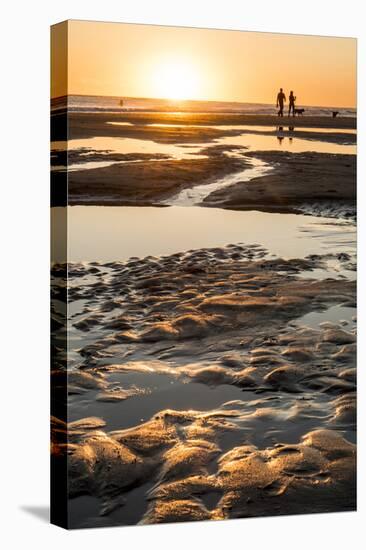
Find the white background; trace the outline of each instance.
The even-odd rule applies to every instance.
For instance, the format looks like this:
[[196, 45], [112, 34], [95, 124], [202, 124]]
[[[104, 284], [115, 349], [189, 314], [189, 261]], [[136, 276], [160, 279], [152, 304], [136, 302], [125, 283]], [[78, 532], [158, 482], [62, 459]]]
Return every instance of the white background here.
[[[77, 548], [142, 547], [179, 549], [204, 547], [210, 550], [232, 546], [239, 548], [326, 549], [362, 548], [365, 530], [365, 447], [364, 440], [365, 384], [365, 337], [364, 306], [365, 256], [364, 190], [365, 180], [365, 51], [363, 1], [325, 0], [298, 2], [294, 0], [230, 0], [138, 1], [87, 0], [23, 1], [2, 2], [1, 31], [0, 131], [1, 145], [1, 284], [0, 288], [1, 352], [1, 445], [0, 532], [5, 548]], [[48, 153], [49, 123], [49, 25], [68, 18], [194, 26], [235, 29], [351, 36], [359, 37], [359, 103], [359, 283], [359, 511], [354, 513], [258, 519], [145, 527], [96, 529], [67, 532], [47, 523], [49, 475], [48, 439], [49, 435], [49, 314], [49, 176]]]

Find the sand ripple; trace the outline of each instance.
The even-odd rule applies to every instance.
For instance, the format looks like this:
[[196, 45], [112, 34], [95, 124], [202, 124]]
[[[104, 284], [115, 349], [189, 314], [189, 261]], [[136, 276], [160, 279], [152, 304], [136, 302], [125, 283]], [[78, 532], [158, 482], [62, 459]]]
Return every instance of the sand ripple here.
[[[98, 498], [100, 513], [122, 524], [133, 520], [123, 519], [133, 492], [141, 489], [139, 513], [132, 522], [150, 523], [355, 509], [355, 434], [356, 414], [355, 325], [353, 321], [322, 323], [315, 328], [302, 324], [301, 319], [310, 312], [323, 312], [334, 306], [353, 308], [355, 300], [355, 282], [342, 278], [314, 279], [311, 272], [324, 268], [324, 257], [314, 256], [300, 260], [268, 259], [268, 253], [259, 246], [232, 245], [224, 248], [199, 250], [163, 257], [132, 258], [127, 262], [69, 265], [69, 401], [70, 424], [54, 418], [53, 455], [68, 457], [71, 498]], [[56, 357], [53, 371], [55, 396], [63, 385], [62, 357]], [[55, 335], [63, 330], [59, 323], [54, 322]]]

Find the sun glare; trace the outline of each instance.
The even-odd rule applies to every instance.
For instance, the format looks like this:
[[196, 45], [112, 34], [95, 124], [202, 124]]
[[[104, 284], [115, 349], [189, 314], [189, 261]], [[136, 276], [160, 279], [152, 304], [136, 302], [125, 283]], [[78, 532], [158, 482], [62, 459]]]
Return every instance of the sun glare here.
[[157, 95], [161, 97], [175, 100], [196, 99], [198, 94], [200, 86], [198, 73], [194, 66], [187, 62], [178, 60], [180, 61], [170, 61], [160, 65], [156, 69], [154, 73], [155, 87]]

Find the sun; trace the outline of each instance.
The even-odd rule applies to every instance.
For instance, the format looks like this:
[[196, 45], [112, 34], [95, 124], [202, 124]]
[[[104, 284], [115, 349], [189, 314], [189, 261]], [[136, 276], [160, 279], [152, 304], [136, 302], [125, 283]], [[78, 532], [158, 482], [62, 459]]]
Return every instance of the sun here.
[[155, 88], [156, 93], [159, 97], [174, 100], [184, 100], [197, 98], [200, 87], [200, 83], [199, 74], [193, 64], [187, 61], [179, 60], [175, 61], [171, 60], [158, 65], [154, 71]]

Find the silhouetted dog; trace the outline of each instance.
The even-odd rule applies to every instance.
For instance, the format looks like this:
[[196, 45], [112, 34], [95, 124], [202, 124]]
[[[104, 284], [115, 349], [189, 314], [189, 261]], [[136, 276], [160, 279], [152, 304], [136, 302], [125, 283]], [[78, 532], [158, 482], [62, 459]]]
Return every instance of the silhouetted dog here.
[[305, 109], [301, 108], [303, 109], [296, 109], [295, 107], [294, 111], [294, 115], [303, 115], [303, 114], [305, 111]]
[[336, 118], [336, 116], [340, 113], [337, 111], [333, 111], [332, 113], [332, 117], [335, 118]]

